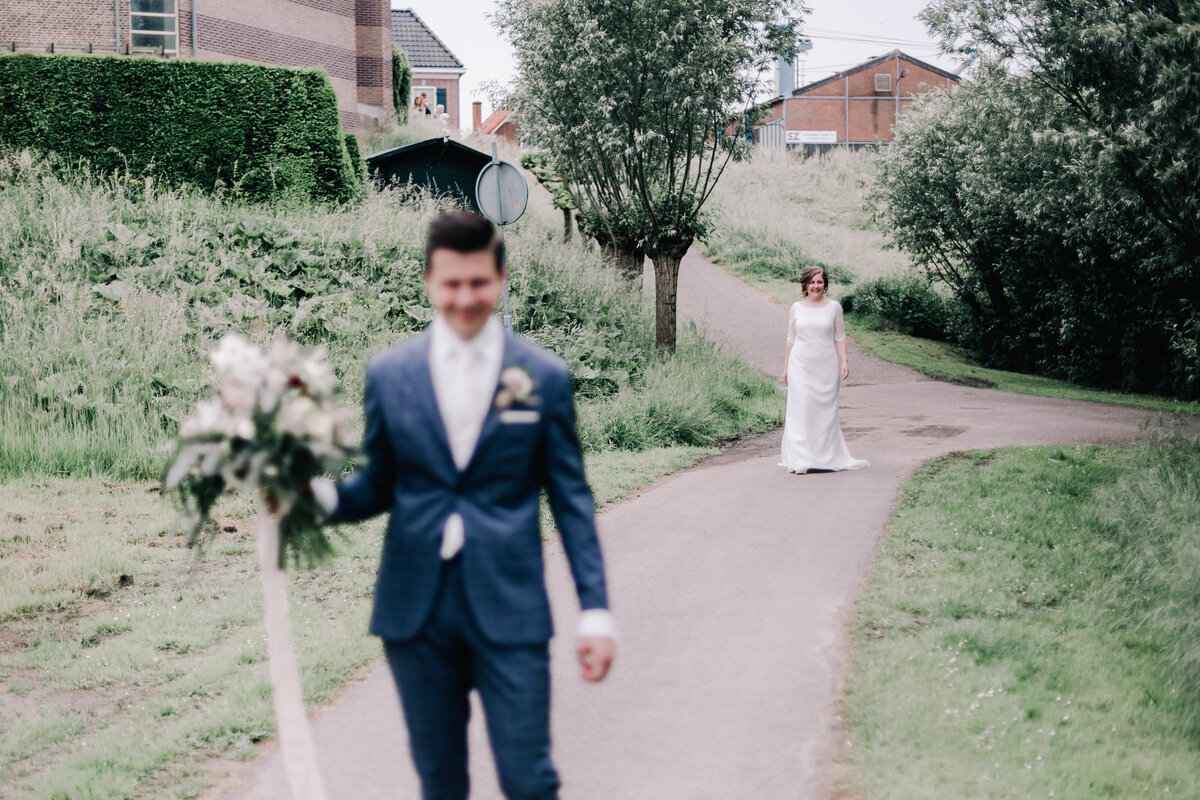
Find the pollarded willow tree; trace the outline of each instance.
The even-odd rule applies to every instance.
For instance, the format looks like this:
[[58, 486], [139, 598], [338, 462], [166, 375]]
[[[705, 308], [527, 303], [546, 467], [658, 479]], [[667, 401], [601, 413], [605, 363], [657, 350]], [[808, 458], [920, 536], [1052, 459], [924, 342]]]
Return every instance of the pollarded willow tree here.
[[514, 45], [517, 69], [515, 109], [524, 138], [553, 155], [566, 177], [584, 218], [615, 250], [644, 252], [654, 263], [656, 298], [656, 344], [660, 350], [673, 351], [676, 343], [676, 304], [679, 264], [686, 250], [709, 231], [703, 208], [728, 162], [747, 154], [742, 121], [778, 54], [793, 55], [803, 6], [800, 0], [500, 0], [493, 21]]

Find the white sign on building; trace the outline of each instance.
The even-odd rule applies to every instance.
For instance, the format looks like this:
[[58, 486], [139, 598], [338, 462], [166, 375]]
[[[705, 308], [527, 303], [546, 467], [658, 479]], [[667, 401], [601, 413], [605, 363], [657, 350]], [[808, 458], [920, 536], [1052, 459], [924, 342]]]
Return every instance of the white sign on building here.
[[837, 144], [837, 130], [820, 131], [822, 130], [790, 130], [786, 132], [786, 142], [789, 144]]

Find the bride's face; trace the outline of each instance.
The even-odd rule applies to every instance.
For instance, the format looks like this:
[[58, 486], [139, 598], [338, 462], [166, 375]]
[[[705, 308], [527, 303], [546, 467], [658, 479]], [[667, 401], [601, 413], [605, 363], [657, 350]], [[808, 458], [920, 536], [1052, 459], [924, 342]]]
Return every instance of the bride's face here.
[[825, 286], [825, 282], [823, 273], [818, 273], [812, 277], [808, 285], [807, 292], [807, 296], [811, 299], [818, 300], [823, 297]]

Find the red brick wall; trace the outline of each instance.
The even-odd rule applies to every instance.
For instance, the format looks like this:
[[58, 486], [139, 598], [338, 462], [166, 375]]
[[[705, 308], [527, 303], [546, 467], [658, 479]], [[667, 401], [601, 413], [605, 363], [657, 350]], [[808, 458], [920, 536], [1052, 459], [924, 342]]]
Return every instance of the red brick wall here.
[[[891, 142], [893, 137], [891, 128], [897, 118], [897, 109], [901, 116], [912, 101], [910, 96], [934, 87], [945, 88], [948, 82], [945, 77], [905, 59], [892, 59], [832, 81], [822, 83], [786, 100], [786, 115], [783, 110], [783, 103], [777, 103], [773, 111], [774, 117], [786, 116], [788, 130], [834, 130], [838, 132], [838, 142], [864, 143]], [[892, 76], [891, 92], [875, 92], [874, 75], [884, 73]], [[899, 72], [908, 69], [909, 74], [901, 78]], [[847, 111], [850, 125], [847, 131]]]
[[496, 136], [513, 144], [518, 144], [518, 136], [517, 129], [514, 123], [510, 121], [505, 121], [495, 132]]
[[388, 111], [392, 110], [392, 85], [391, 62], [392, 32], [389, 0], [355, 0], [357, 99], [359, 103], [375, 106]]
[[218, 53], [236, 58], [292, 67], [324, 67], [330, 76], [350, 80], [356, 80], [355, 53], [350, 50], [332, 46], [316, 41], [286, 35], [224, 19], [210, 17], [202, 13], [199, 16], [199, 48], [202, 54]]
[[792, 98], [787, 102], [787, 130], [833, 130], [838, 132], [837, 140], [840, 144], [847, 141], [845, 133], [845, 100]]
[[114, 45], [114, 14], [112, 2], [48, 2], [44, 0], [3, 0], [3, 8], [0, 12], [0, 42], [82, 44], [92, 43]]
[[[446, 112], [449, 116], [451, 127], [459, 128], [459, 81], [458, 77], [448, 78], [431, 78], [418, 73], [413, 75], [413, 86], [429, 86], [435, 89], [446, 89]], [[431, 94], [430, 99], [431, 104], [436, 102], [435, 95]]]

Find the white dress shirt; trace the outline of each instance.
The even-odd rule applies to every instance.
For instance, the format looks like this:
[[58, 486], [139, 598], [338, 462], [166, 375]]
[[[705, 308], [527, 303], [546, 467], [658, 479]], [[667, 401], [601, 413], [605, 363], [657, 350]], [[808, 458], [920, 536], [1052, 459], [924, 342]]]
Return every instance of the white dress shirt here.
[[[474, 451], [498, 383], [503, 354], [503, 331], [497, 317], [490, 317], [478, 334], [470, 340], [461, 339], [439, 314], [430, 325], [430, 351], [429, 366], [435, 395], [455, 464], [461, 473], [466, 468]], [[457, 512], [447, 517], [440, 552], [443, 559], [453, 558], [462, 548], [464, 537], [463, 519]]]
[[[463, 340], [439, 314], [430, 325], [430, 351], [429, 366], [434, 392], [455, 465], [461, 472], [469, 464], [498, 385], [503, 358], [505, 334], [497, 317], [490, 317], [478, 334], [470, 340]], [[577, 635], [616, 638], [615, 620], [607, 609], [593, 609], [581, 612]], [[453, 512], [444, 524], [440, 554], [445, 561], [453, 558], [463, 548], [465, 531], [462, 516]], [[313, 481], [314, 498], [331, 514], [336, 508], [337, 500], [335, 486], [330, 481]]]

